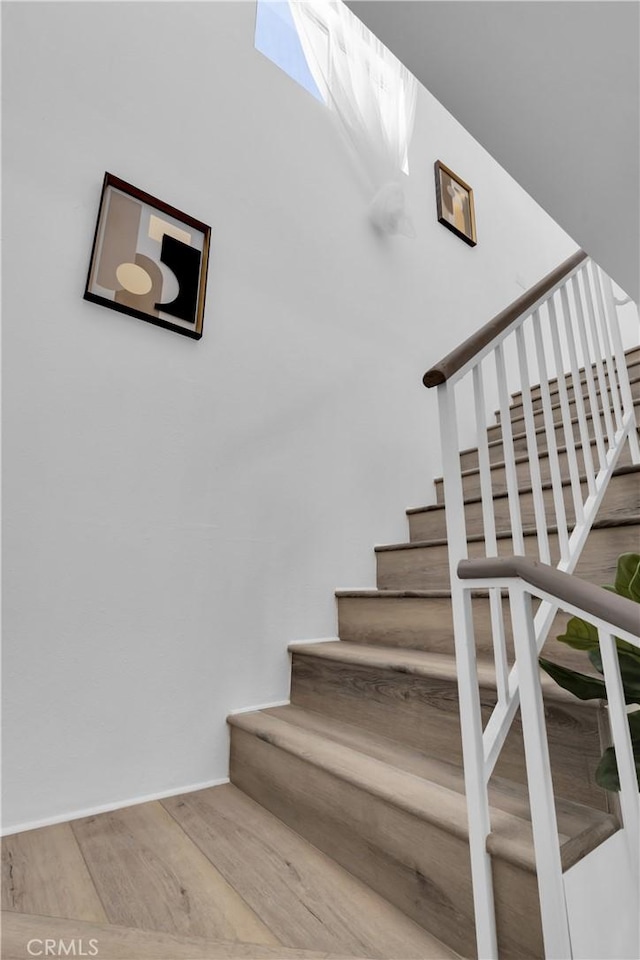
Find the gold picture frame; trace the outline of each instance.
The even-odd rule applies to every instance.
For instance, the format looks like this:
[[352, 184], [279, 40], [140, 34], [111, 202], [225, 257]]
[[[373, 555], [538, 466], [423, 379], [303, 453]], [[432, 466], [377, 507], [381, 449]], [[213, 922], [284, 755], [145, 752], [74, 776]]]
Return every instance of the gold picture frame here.
[[476, 226], [473, 189], [441, 161], [437, 160], [434, 166], [435, 174], [437, 209], [438, 221], [459, 237], [470, 246], [475, 246], [477, 242]]

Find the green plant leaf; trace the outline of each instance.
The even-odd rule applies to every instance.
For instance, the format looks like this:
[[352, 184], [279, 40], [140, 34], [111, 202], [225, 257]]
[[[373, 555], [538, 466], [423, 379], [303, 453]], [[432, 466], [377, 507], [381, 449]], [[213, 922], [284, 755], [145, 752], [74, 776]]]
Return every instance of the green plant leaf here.
[[[625, 698], [627, 704], [640, 703], [640, 660], [623, 652], [618, 651], [618, 660]], [[599, 673], [604, 674], [600, 649], [589, 651], [588, 655], [589, 659], [594, 667]]]
[[588, 657], [595, 669], [602, 675], [604, 675], [604, 669], [602, 663], [601, 651], [600, 651], [599, 646], [597, 649], [589, 651]]
[[619, 652], [624, 653], [640, 661], [640, 648], [630, 643], [619, 638], [616, 638], [616, 644]]
[[539, 664], [557, 684], [567, 690], [581, 700], [606, 699], [606, 689], [604, 681], [577, 672], [559, 665], [540, 657]]
[[635, 703], [640, 705], [640, 660], [625, 653], [619, 652], [619, 658], [620, 670], [624, 691], [626, 703], [629, 704]]
[[597, 649], [599, 645], [597, 628], [589, 622], [577, 617], [573, 617], [568, 621], [565, 633], [557, 637], [559, 641], [575, 649], [589, 651], [587, 650]]
[[630, 598], [640, 603], [640, 557], [638, 557], [639, 562], [636, 569], [635, 573], [629, 583], [629, 592]]
[[640, 555], [635, 553], [626, 553], [619, 556], [618, 560], [614, 585], [615, 591], [622, 596], [640, 603]]
[[638, 710], [628, 714], [628, 719], [631, 737], [634, 748], [637, 746], [640, 751], [640, 710]]
[[[539, 664], [559, 685], [581, 700], [607, 699], [606, 686], [602, 680], [579, 673], [539, 657]], [[565, 633], [556, 639], [572, 648], [587, 652], [590, 661], [597, 671], [603, 674], [602, 662], [597, 628], [581, 618], [573, 617], [568, 622]], [[620, 638], [615, 638], [621, 677], [626, 704], [640, 704], [640, 648]], [[614, 584], [603, 586], [608, 590], [640, 604], [640, 553], [626, 553], [618, 557]], [[596, 781], [603, 789], [616, 791], [620, 789], [618, 772], [614, 748], [610, 747], [604, 751], [596, 772]], [[640, 784], [640, 709], [628, 715], [629, 726], [639, 788]]]
[[596, 783], [602, 788], [612, 792], [616, 792], [620, 790], [619, 778], [616, 758], [614, 748], [610, 747], [605, 750], [597, 767], [595, 773]]

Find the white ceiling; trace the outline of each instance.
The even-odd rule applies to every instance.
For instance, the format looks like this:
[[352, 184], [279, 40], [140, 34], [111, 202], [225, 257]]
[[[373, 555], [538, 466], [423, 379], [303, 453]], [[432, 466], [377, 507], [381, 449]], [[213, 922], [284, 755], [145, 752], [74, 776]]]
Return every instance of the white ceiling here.
[[633, 0], [404, 0], [346, 0], [356, 14], [530, 194], [637, 302], [639, 298], [640, 248], [640, 4]]

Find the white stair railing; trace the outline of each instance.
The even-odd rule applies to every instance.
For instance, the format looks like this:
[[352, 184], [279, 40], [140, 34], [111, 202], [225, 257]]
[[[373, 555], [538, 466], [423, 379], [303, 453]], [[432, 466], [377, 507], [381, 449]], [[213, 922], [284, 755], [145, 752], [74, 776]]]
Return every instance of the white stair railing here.
[[[498, 700], [484, 731], [482, 725], [471, 612], [468, 595], [458, 577], [458, 565], [469, 557], [465, 509], [466, 484], [479, 477], [484, 537], [473, 549], [488, 558], [504, 555], [530, 556], [570, 574], [575, 568], [623, 448], [629, 443], [631, 463], [640, 463], [640, 455], [634, 407], [611, 281], [581, 250], [424, 375], [425, 386], [438, 388], [447, 532], [465, 779], [470, 814], [469, 827], [479, 960], [497, 956], [490, 862], [485, 843], [490, 830], [487, 785], [520, 703], [519, 664], [509, 669], [500, 584], [488, 585]], [[532, 622], [532, 651], [540, 652], [558, 608], [552, 597], [544, 597]], [[475, 435], [463, 435], [469, 446], [477, 447], [477, 473], [465, 473], [461, 460], [459, 415], [464, 412], [464, 428], [469, 429], [471, 401], [475, 412]], [[494, 496], [508, 496], [510, 530], [497, 531]], [[500, 435], [490, 444], [486, 426], [495, 405], [499, 405]], [[513, 419], [509, 395], [520, 394], [518, 417]]]
[[[619, 662], [616, 649], [616, 639], [624, 640], [640, 650], [640, 612], [637, 605], [631, 601], [534, 561], [516, 558], [465, 560], [459, 566], [464, 607], [471, 618], [471, 592], [489, 588], [508, 592], [519, 681], [520, 707], [527, 774], [545, 957], [568, 960], [573, 957], [562, 867], [543, 700], [540, 679], [532, 602], [536, 598], [592, 624], [598, 632], [609, 718], [619, 777], [621, 823], [634, 890], [629, 899], [631, 903], [640, 903], [640, 797]], [[479, 958], [497, 958], [498, 949], [491, 888], [480, 892], [475, 904], [484, 906], [484, 915], [476, 914]], [[474, 801], [485, 806], [486, 789], [468, 797], [470, 818], [475, 818]], [[629, 947], [629, 956], [640, 955], [640, 939]]]

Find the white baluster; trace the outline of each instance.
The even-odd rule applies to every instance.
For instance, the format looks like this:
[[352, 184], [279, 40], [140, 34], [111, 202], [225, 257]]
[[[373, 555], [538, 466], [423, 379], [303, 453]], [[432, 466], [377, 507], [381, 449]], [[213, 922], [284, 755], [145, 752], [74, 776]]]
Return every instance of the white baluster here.
[[524, 325], [522, 324], [516, 329], [516, 338], [524, 415], [527, 446], [535, 517], [539, 556], [541, 561], [545, 563], [551, 562], [544, 498], [541, 475], [534, 414], [529, 381], [529, 373], [524, 336]]
[[[498, 556], [493, 498], [486, 418], [486, 401], [481, 362], [473, 368], [474, 398], [476, 417], [479, 470], [486, 556]], [[508, 690], [508, 667], [500, 591], [489, 589], [489, 596], [493, 648], [496, 673], [498, 700], [506, 699]]]
[[595, 472], [591, 447], [591, 439], [588, 427], [576, 350], [574, 333], [567, 289], [566, 285], [561, 288], [560, 293], [569, 358], [571, 375], [573, 384], [574, 400], [577, 416], [582, 447], [582, 453], [589, 493], [591, 495], [595, 495]]
[[557, 316], [553, 296], [548, 301], [550, 331], [557, 375], [558, 389], [566, 453], [571, 483], [571, 488], [574, 505], [576, 524], [581, 523], [584, 518], [584, 513], [580, 477], [576, 453], [564, 368], [564, 364], [559, 340]]
[[611, 336], [617, 368], [625, 421], [630, 423], [629, 440], [632, 462], [636, 464], [640, 463], [640, 447], [636, 425], [635, 409], [624, 352], [615, 300], [611, 281], [607, 274], [601, 273], [603, 286]]
[[458, 561], [467, 557], [466, 524], [464, 510], [464, 497], [460, 463], [455, 385], [448, 381], [438, 387], [438, 394], [445, 494], [445, 502], [453, 619], [465, 784], [468, 811], [469, 839], [478, 954], [479, 960], [494, 960], [497, 956], [497, 940], [491, 864], [486, 848], [486, 840], [491, 828], [487, 791], [485, 782], [482, 737], [482, 720], [477, 673], [473, 618], [470, 592], [465, 590], [457, 575]]
[[600, 398], [608, 440], [608, 448], [612, 449], [615, 444], [615, 432], [610, 405], [607, 399], [607, 383], [603, 364], [604, 349], [601, 345], [595, 320], [594, 303], [594, 298], [590, 274], [586, 267], [581, 271], [585, 292], [585, 298], [587, 309], [588, 326], [593, 346]]
[[599, 628], [598, 633], [607, 694], [609, 720], [611, 727], [620, 783], [620, 805], [624, 827], [629, 833], [629, 842], [631, 850], [640, 851], [640, 813], [638, 793], [638, 784], [628, 721], [625, 704], [625, 699], [615, 641], [611, 634]]
[[497, 556], [497, 547], [490, 460], [485, 408], [486, 402], [481, 363], [473, 367], [473, 376], [474, 396], [477, 436], [478, 459], [485, 544], [485, 552], [487, 556]]
[[524, 555], [524, 541], [522, 527], [519, 494], [519, 488], [515, 458], [506, 371], [502, 343], [498, 343], [494, 351], [499, 396], [501, 431], [506, 481], [508, 496], [513, 548], [514, 555]]
[[537, 309], [533, 316], [533, 326], [537, 360], [540, 379], [540, 387], [544, 426], [548, 452], [555, 513], [558, 533], [561, 561], [567, 563], [569, 556], [569, 541], [561, 471], [558, 454], [556, 426], [553, 419], [548, 372], [542, 336], [540, 315]]
[[592, 360], [590, 355], [585, 322], [582, 298], [578, 275], [573, 275], [572, 284], [576, 309], [578, 334], [583, 355], [586, 383], [600, 468], [606, 466], [606, 453], [599, 405], [598, 404], [593, 372]]
[[476, 662], [471, 595], [470, 590], [462, 590], [466, 642], [464, 648], [456, 641], [456, 654], [465, 786], [467, 801], [470, 855], [474, 904], [478, 960], [495, 960], [498, 956], [496, 920], [491, 859], [487, 851], [487, 838], [491, 830], [489, 801], [484, 771], [482, 736], [482, 720]]
[[440, 429], [443, 460], [443, 478], [449, 559], [453, 580], [457, 581], [457, 563], [468, 556], [463, 483], [460, 455], [455, 390], [455, 383], [448, 381], [438, 387], [438, 402], [440, 418]]
[[609, 336], [609, 332], [606, 314], [605, 314], [598, 266], [592, 261], [593, 281], [596, 294], [597, 316], [603, 344], [605, 365], [608, 375], [610, 394], [610, 402], [613, 408], [616, 430], [622, 429], [623, 420], [617, 384], [617, 380]]
[[514, 639], [519, 678], [522, 725], [535, 852], [545, 960], [568, 960], [572, 954], [565, 900], [560, 849], [548, 744], [532, 615], [531, 598], [521, 583], [515, 583], [509, 590], [511, 604]]

